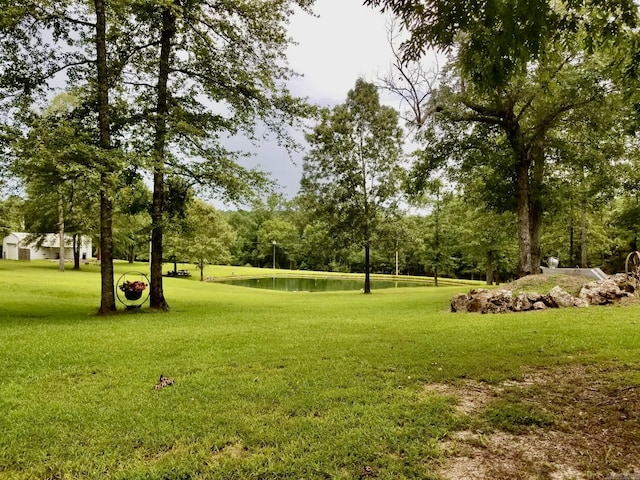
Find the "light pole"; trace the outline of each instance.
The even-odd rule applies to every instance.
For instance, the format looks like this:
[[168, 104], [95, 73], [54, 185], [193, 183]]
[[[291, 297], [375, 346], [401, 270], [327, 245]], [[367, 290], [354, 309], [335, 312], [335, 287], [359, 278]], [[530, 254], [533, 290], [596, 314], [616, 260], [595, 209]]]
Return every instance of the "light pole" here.
[[277, 243], [274, 239], [272, 242], [273, 246], [273, 268], [275, 271], [276, 265], [276, 247]]

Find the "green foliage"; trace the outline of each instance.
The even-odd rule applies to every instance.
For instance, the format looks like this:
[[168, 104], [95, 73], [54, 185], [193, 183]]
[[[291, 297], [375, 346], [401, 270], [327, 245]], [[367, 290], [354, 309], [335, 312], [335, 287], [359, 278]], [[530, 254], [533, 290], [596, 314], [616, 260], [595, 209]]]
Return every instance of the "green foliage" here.
[[22, 231], [24, 222], [23, 207], [24, 201], [19, 197], [14, 195], [0, 201], [0, 237], [4, 238], [8, 234], [13, 231]]
[[[323, 111], [319, 124], [306, 137], [311, 149], [304, 159], [304, 170], [301, 186], [302, 193], [314, 198], [316, 215], [330, 226], [332, 234], [345, 245], [359, 245], [365, 249], [365, 275], [369, 276], [369, 253], [373, 236], [380, 222], [392, 217], [398, 201], [403, 173], [401, 166], [402, 148], [402, 131], [399, 126], [398, 113], [392, 108], [381, 105], [375, 85], [358, 78], [353, 90], [349, 91], [346, 102], [335, 107], [330, 111]], [[365, 280], [365, 293], [369, 293], [368, 280]]]
[[523, 74], [533, 62], [538, 60], [547, 53], [551, 42], [570, 44], [572, 36], [577, 35], [582, 39], [584, 49], [590, 52], [599, 46], [612, 43], [619, 47], [623, 46], [631, 30], [637, 25], [638, 9], [636, 4], [629, 0], [621, 2], [604, 2], [589, 0], [571, 0], [563, 1], [533, 0], [524, 2], [517, 0], [491, 0], [479, 3], [470, 3], [463, 0], [430, 0], [419, 2], [411, 0], [365, 0], [365, 4], [393, 12], [400, 20], [409, 34], [403, 45], [404, 61], [418, 61], [429, 47], [449, 52], [455, 49], [460, 69], [478, 86], [492, 88], [506, 85], [513, 77]]
[[445, 82], [434, 94], [430, 101], [438, 107], [418, 137], [425, 148], [416, 154], [410, 185], [413, 192], [424, 191], [434, 175], [444, 174], [464, 187], [465, 196], [473, 196], [498, 213], [511, 211], [517, 214], [519, 247], [519, 275], [538, 272], [541, 252], [541, 231], [544, 214], [552, 210], [555, 202], [565, 199], [568, 192], [583, 192], [578, 200], [582, 209], [594, 207], [614, 192], [616, 167], [629, 153], [629, 144], [622, 132], [630, 111], [613, 85], [605, 80], [608, 74], [606, 66], [598, 55], [578, 56], [566, 45], [557, 41], [547, 43], [545, 52], [521, 74], [511, 76], [507, 82], [492, 87], [461, 84], [460, 79], [466, 80], [464, 72], [456, 62], [450, 63]]
[[42, 114], [32, 114], [28, 119], [28, 130], [22, 138], [17, 139], [14, 146], [15, 156], [12, 166], [12, 171], [16, 177], [21, 179], [27, 194], [24, 207], [25, 221], [25, 230], [34, 234], [44, 234], [57, 231], [62, 227], [67, 234], [80, 235], [96, 234], [98, 220], [95, 214], [99, 203], [99, 174], [101, 167], [99, 151], [94, 144], [93, 132], [84, 122], [78, 108], [82, 98], [70, 93], [57, 95]]
[[223, 216], [215, 208], [197, 199], [187, 204], [184, 217], [179, 226], [177, 232], [173, 232], [165, 237], [165, 252], [166, 258], [175, 258], [181, 261], [187, 261], [195, 264], [201, 274], [200, 279], [204, 280], [204, 269], [207, 264], [223, 264], [231, 261], [230, 247], [236, 238], [232, 229]]
[[402, 175], [400, 166], [402, 138], [402, 132], [398, 124], [398, 115], [392, 108], [380, 105], [375, 86], [359, 79], [354, 89], [349, 92], [346, 103], [335, 107], [331, 112], [324, 111], [321, 121], [306, 138], [312, 148], [304, 160], [304, 175], [302, 181], [302, 192], [315, 195], [317, 212], [324, 213], [331, 219], [330, 225], [337, 235], [342, 235], [362, 245], [369, 242], [376, 225], [397, 202]]
[[260, 254], [263, 258], [270, 259], [264, 264], [271, 266], [275, 255], [276, 265], [282, 267], [291, 265], [282, 265], [280, 260], [286, 257], [292, 262], [296, 258], [299, 247], [299, 235], [294, 225], [282, 219], [275, 218], [266, 221], [261, 225], [257, 233], [257, 241]]
[[[138, 81], [129, 120], [134, 136], [134, 147], [143, 155], [150, 151], [149, 164], [169, 173], [186, 178], [190, 184], [198, 184], [208, 193], [234, 201], [247, 200], [268, 186], [264, 173], [242, 167], [240, 160], [246, 153], [233, 150], [222, 139], [227, 136], [240, 136], [256, 142], [262, 137], [261, 127], [272, 134], [288, 149], [296, 145], [287, 128], [313, 111], [305, 102], [292, 96], [284, 85], [292, 73], [285, 65], [285, 48], [290, 41], [286, 33], [287, 18], [293, 13], [290, 2], [245, 0], [223, 3], [214, 9], [206, 0], [185, 3], [158, 1], [136, 4], [131, 21], [137, 28], [124, 47], [129, 52], [127, 70], [128, 82]], [[154, 49], [164, 41], [163, 57]], [[156, 81], [145, 81], [149, 76]], [[145, 115], [150, 110], [155, 115]]]
[[336, 267], [330, 265], [333, 259], [335, 262], [337, 247], [336, 243], [329, 232], [330, 229], [326, 222], [320, 220], [316, 220], [305, 226], [300, 241], [300, 257], [301, 267], [306, 269], [335, 271]]

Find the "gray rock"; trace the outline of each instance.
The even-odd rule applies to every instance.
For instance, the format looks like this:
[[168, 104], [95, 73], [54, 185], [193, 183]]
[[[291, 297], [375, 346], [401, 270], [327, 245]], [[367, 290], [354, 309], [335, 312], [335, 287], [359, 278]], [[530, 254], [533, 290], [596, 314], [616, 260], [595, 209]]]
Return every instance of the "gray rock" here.
[[585, 308], [589, 307], [589, 303], [585, 300], [580, 298], [574, 298], [574, 306], [578, 308]]
[[478, 288], [479, 289], [472, 289], [469, 294], [469, 299], [466, 308], [468, 312], [483, 313], [489, 313], [493, 311], [493, 306], [490, 301], [492, 294], [491, 290]]
[[519, 312], [522, 311], [527, 311], [533, 308], [533, 302], [530, 301], [526, 292], [521, 292], [514, 298], [513, 303], [513, 311]]
[[524, 292], [529, 302], [533, 304], [539, 301], [543, 301], [543, 295], [536, 292]]
[[450, 304], [451, 308], [451, 312], [467, 312], [467, 304], [469, 300], [469, 295], [460, 293], [454, 296], [451, 300]]
[[546, 304], [542, 301], [538, 301], [533, 304], [533, 309], [536, 310], [544, 310], [548, 308]]
[[603, 281], [597, 282], [590, 282], [582, 287], [580, 292], [579, 297], [591, 305], [603, 305], [617, 303], [623, 298], [631, 295], [630, 293], [620, 288], [616, 278], [611, 277]]
[[562, 308], [573, 307], [575, 306], [575, 298], [558, 286], [556, 286], [547, 294], [545, 304], [553, 308], [558, 307]]
[[513, 303], [513, 295], [511, 291], [502, 289], [494, 292], [490, 299], [490, 303], [494, 306], [491, 311], [494, 313], [513, 311], [514, 306]]
[[633, 286], [629, 285], [625, 274], [617, 274], [604, 280], [590, 282], [583, 286], [578, 297], [574, 297], [557, 285], [546, 295], [542, 295], [536, 292], [523, 292], [514, 297], [510, 290], [490, 290], [482, 288], [473, 289], [467, 294], [458, 294], [453, 297], [451, 303], [451, 312], [474, 312], [487, 313], [516, 312], [532, 310], [540, 310], [548, 308], [557, 308], [576, 307], [583, 308], [593, 305], [602, 305], [619, 302], [622, 298], [632, 295], [628, 292], [633, 290]]

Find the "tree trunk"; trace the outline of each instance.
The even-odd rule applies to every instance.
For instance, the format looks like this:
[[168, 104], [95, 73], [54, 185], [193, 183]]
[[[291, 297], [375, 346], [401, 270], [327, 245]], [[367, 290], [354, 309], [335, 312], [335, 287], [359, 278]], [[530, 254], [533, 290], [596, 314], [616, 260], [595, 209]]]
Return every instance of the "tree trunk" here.
[[370, 247], [367, 241], [365, 244], [365, 271], [364, 294], [371, 294], [370, 277]]
[[[101, 175], [100, 208], [101, 295], [101, 303], [98, 313], [102, 315], [108, 314], [116, 310], [114, 286], [113, 256], [112, 245], [112, 224], [113, 206], [110, 193], [109, 171], [102, 171]], [[107, 152], [111, 147], [109, 108], [107, 59], [106, 46], [106, 8], [103, 0], [94, 0], [96, 16], [96, 52], [97, 76], [98, 115], [100, 147]]]
[[169, 310], [169, 306], [164, 296], [162, 271], [163, 253], [163, 230], [165, 171], [165, 155], [167, 131], [168, 101], [168, 82], [172, 41], [175, 34], [175, 18], [169, 7], [165, 7], [162, 12], [162, 28], [158, 78], [154, 151], [153, 184], [152, 215], [152, 241], [150, 303], [151, 308]]
[[529, 171], [531, 164], [531, 158], [525, 144], [516, 115], [512, 111], [506, 112], [505, 119], [508, 123], [504, 130], [506, 134], [514, 153], [515, 164], [516, 210], [518, 225], [519, 258], [518, 273], [519, 277], [523, 277], [532, 273], [531, 243], [530, 204], [530, 188]]
[[517, 203], [518, 234], [519, 248], [519, 277], [523, 277], [532, 273], [531, 256], [531, 234], [529, 213], [529, 191], [528, 162], [523, 159], [518, 159], [516, 174], [516, 183], [517, 189], [516, 193]]
[[542, 213], [541, 209], [536, 206], [530, 212], [531, 246], [531, 274], [538, 274], [542, 273], [541, 266], [542, 261], [541, 256], [541, 235]]
[[540, 141], [534, 141], [529, 151], [530, 164], [533, 168], [529, 186], [529, 200], [530, 204], [529, 211], [530, 232], [531, 244], [531, 274], [537, 274], [541, 273], [541, 231], [543, 212], [543, 197], [544, 163], [544, 150]]
[[487, 251], [486, 264], [486, 284], [489, 285], [493, 285], [494, 279], [494, 274], [493, 255], [491, 251]]
[[569, 263], [572, 267], [575, 263], [574, 260], [575, 256], [574, 251], [574, 232], [573, 215], [572, 213], [570, 221], [569, 240]]
[[440, 214], [440, 189], [438, 185], [436, 196], [435, 223], [435, 242], [436, 258], [434, 272], [434, 284], [437, 288], [438, 284], [438, 280], [439, 266], [441, 261], [440, 242], [440, 224], [439, 220]]
[[58, 208], [59, 248], [59, 271], [64, 272], [65, 268], [64, 261], [65, 250], [64, 245], [64, 230], [65, 226], [64, 219], [64, 211], [63, 204], [62, 195], [59, 195], [58, 202]]
[[587, 217], [586, 204], [583, 208], [581, 216], [581, 268], [588, 268], [588, 232]]
[[73, 251], [74, 263], [73, 270], [80, 270], [80, 254], [81, 238], [78, 234], [74, 234], [73, 237]]

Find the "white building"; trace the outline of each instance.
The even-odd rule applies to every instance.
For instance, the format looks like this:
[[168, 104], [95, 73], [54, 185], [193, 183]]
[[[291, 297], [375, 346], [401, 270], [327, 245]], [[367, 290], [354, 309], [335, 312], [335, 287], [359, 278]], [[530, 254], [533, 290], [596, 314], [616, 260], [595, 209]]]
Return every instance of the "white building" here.
[[[38, 247], [38, 242], [27, 242], [32, 235], [28, 233], [20, 232], [12, 232], [8, 236], [4, 237], [2, 245], [2, 258], [12, 260], [27, 260], [60, 259], [60, 248], [59, 235], [51, 233], [45, 235], [43, 240]], [[89, 259], [92, 255], [92, 242], [90, 238], [85, 236], [80, 236], [80, 260]], [[72, 236], [65, 235], [64, 247], [64, 255], [66, 260], [73, 261], [73, 240]]]

